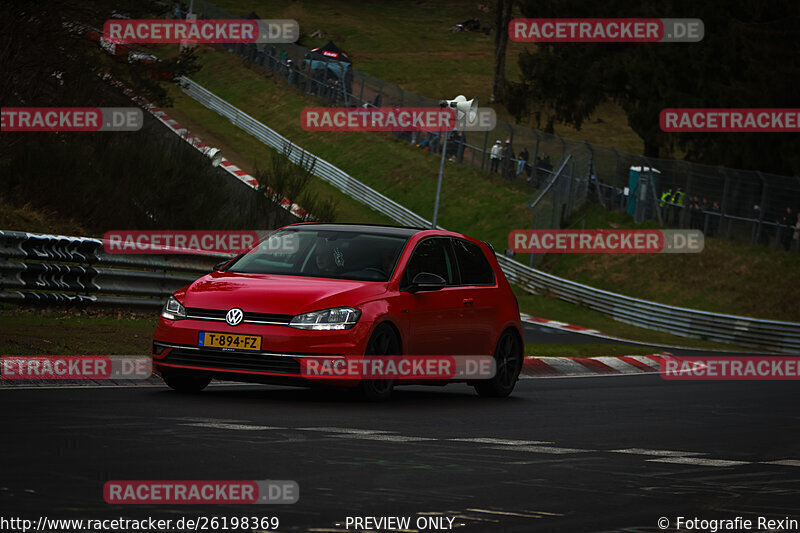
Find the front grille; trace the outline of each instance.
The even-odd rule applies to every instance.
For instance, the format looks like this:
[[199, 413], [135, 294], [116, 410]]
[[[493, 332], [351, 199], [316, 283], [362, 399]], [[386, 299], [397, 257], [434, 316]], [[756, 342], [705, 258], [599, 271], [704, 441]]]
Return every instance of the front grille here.
[[200, 366], [208, 368], [228, 370], [270, 372], [292, 374], [300, 374], [300, 363], [295, 359], [290, 357], [256, 353], [230, 352], [206, 350], [191, 350], [175, 347], [161, 362], [169, 364], [196, 366]]
[[[244, 311], [242, 323], [282, 325], [288, 325], [294, 315], [275, 314], [269, 313], [259, 313]], [[187, 319], [224, 321], [228, 310], [223, 310], [196, 308], [186, 308]]]

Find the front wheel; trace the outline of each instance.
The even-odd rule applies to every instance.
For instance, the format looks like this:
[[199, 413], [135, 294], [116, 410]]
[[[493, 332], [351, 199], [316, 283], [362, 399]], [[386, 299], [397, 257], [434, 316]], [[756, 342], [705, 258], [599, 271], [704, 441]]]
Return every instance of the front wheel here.
[[[387, 324], [381, 324], [374, 331], [367, 345], [365, 352], [365, 356], [395, 356], [400, 355], [400, 342], [398, 337], [393, 328]], [[362, 379], [359, 385], [359, 392], [363, 399], [374, 402], [385, 401], [391, 396], [395, 381], [390, 379]]]
[[493, 378], [475, 383], [476, 392], [483, 397], [506, 397], [510, 395], [514, 388], [522, 368], [523, 354], [522, 345], [519, 338], [513, 330], [506, 330], [498, 341], [494, 356], [496, 367], [496, 372]]
[[162, 376], [166, 384], [171, 388], [179, 392], [188, 394], [202, 391], [211, 381], [211, 377], [207, 374], [187, 372], [177, 371], [171, 371], [169, 372], [164, 372]]

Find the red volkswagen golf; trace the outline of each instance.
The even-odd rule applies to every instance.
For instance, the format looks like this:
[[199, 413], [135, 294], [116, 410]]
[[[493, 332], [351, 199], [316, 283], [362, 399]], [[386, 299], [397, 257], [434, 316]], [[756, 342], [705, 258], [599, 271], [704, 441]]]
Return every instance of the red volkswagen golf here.
[[[300, 370], [303, 358], [344, 356], [354, 354], [381, 356], [493, 355], [495, 372], [491, 379], [467, 380], [482, 396], [505, 397], [513, 391], [523, 362], [522, 332], [517, 302], [488, 245], [454, 232], [385, 226], [334, 224], [296, 224], [275, 231], [251, 249], [167, 298], [153, 340], [153, 365], [170, 387], [182, 392], [197, 392], [214, 379], [309, 386], [320, 381], [307, 379]], [[365, 397], [374, 401], [388, 398], [395, 384], [406, 383], [387, 379], [363, 379], [332, 384], [357, 386]]]

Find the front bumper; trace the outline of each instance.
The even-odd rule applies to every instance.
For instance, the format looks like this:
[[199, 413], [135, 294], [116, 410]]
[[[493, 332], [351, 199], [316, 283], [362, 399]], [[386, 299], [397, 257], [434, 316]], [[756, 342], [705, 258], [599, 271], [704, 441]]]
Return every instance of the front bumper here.
[[[234, 327], [223, 322], [188, 319], [173, 321], [160, 318], [154, 335], [152, 356], [154, 369], [160, 373], [176, 369], [207, 372], [220, 379], [266, 382], [279, 382], [284, 381], [288, 384], [334, 384], [340, 386], [353, 385], [351, 381], [339, 380], [304, 379], [301, 373], [300, 360], [305, 357], [341, 358], [364, 353], [371, 330], [372, 323], [359, 322], [352, 329], [333, 331], [313, 331], [296, 329], [288, 326], [244, 324]], [[211, 332], [262, 336], [262, 351], [214, 348], [198, 345], [199, 332]]]

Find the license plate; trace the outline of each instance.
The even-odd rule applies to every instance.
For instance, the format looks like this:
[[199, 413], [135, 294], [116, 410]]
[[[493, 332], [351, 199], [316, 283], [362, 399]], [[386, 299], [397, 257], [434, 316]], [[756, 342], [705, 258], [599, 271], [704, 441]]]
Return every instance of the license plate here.
[[198, 345], [200, 346], [221, 348], [249, 350], [261, 350], [261, 337], [248, 335], [219, 333], [204, 332], [200, 332]]

